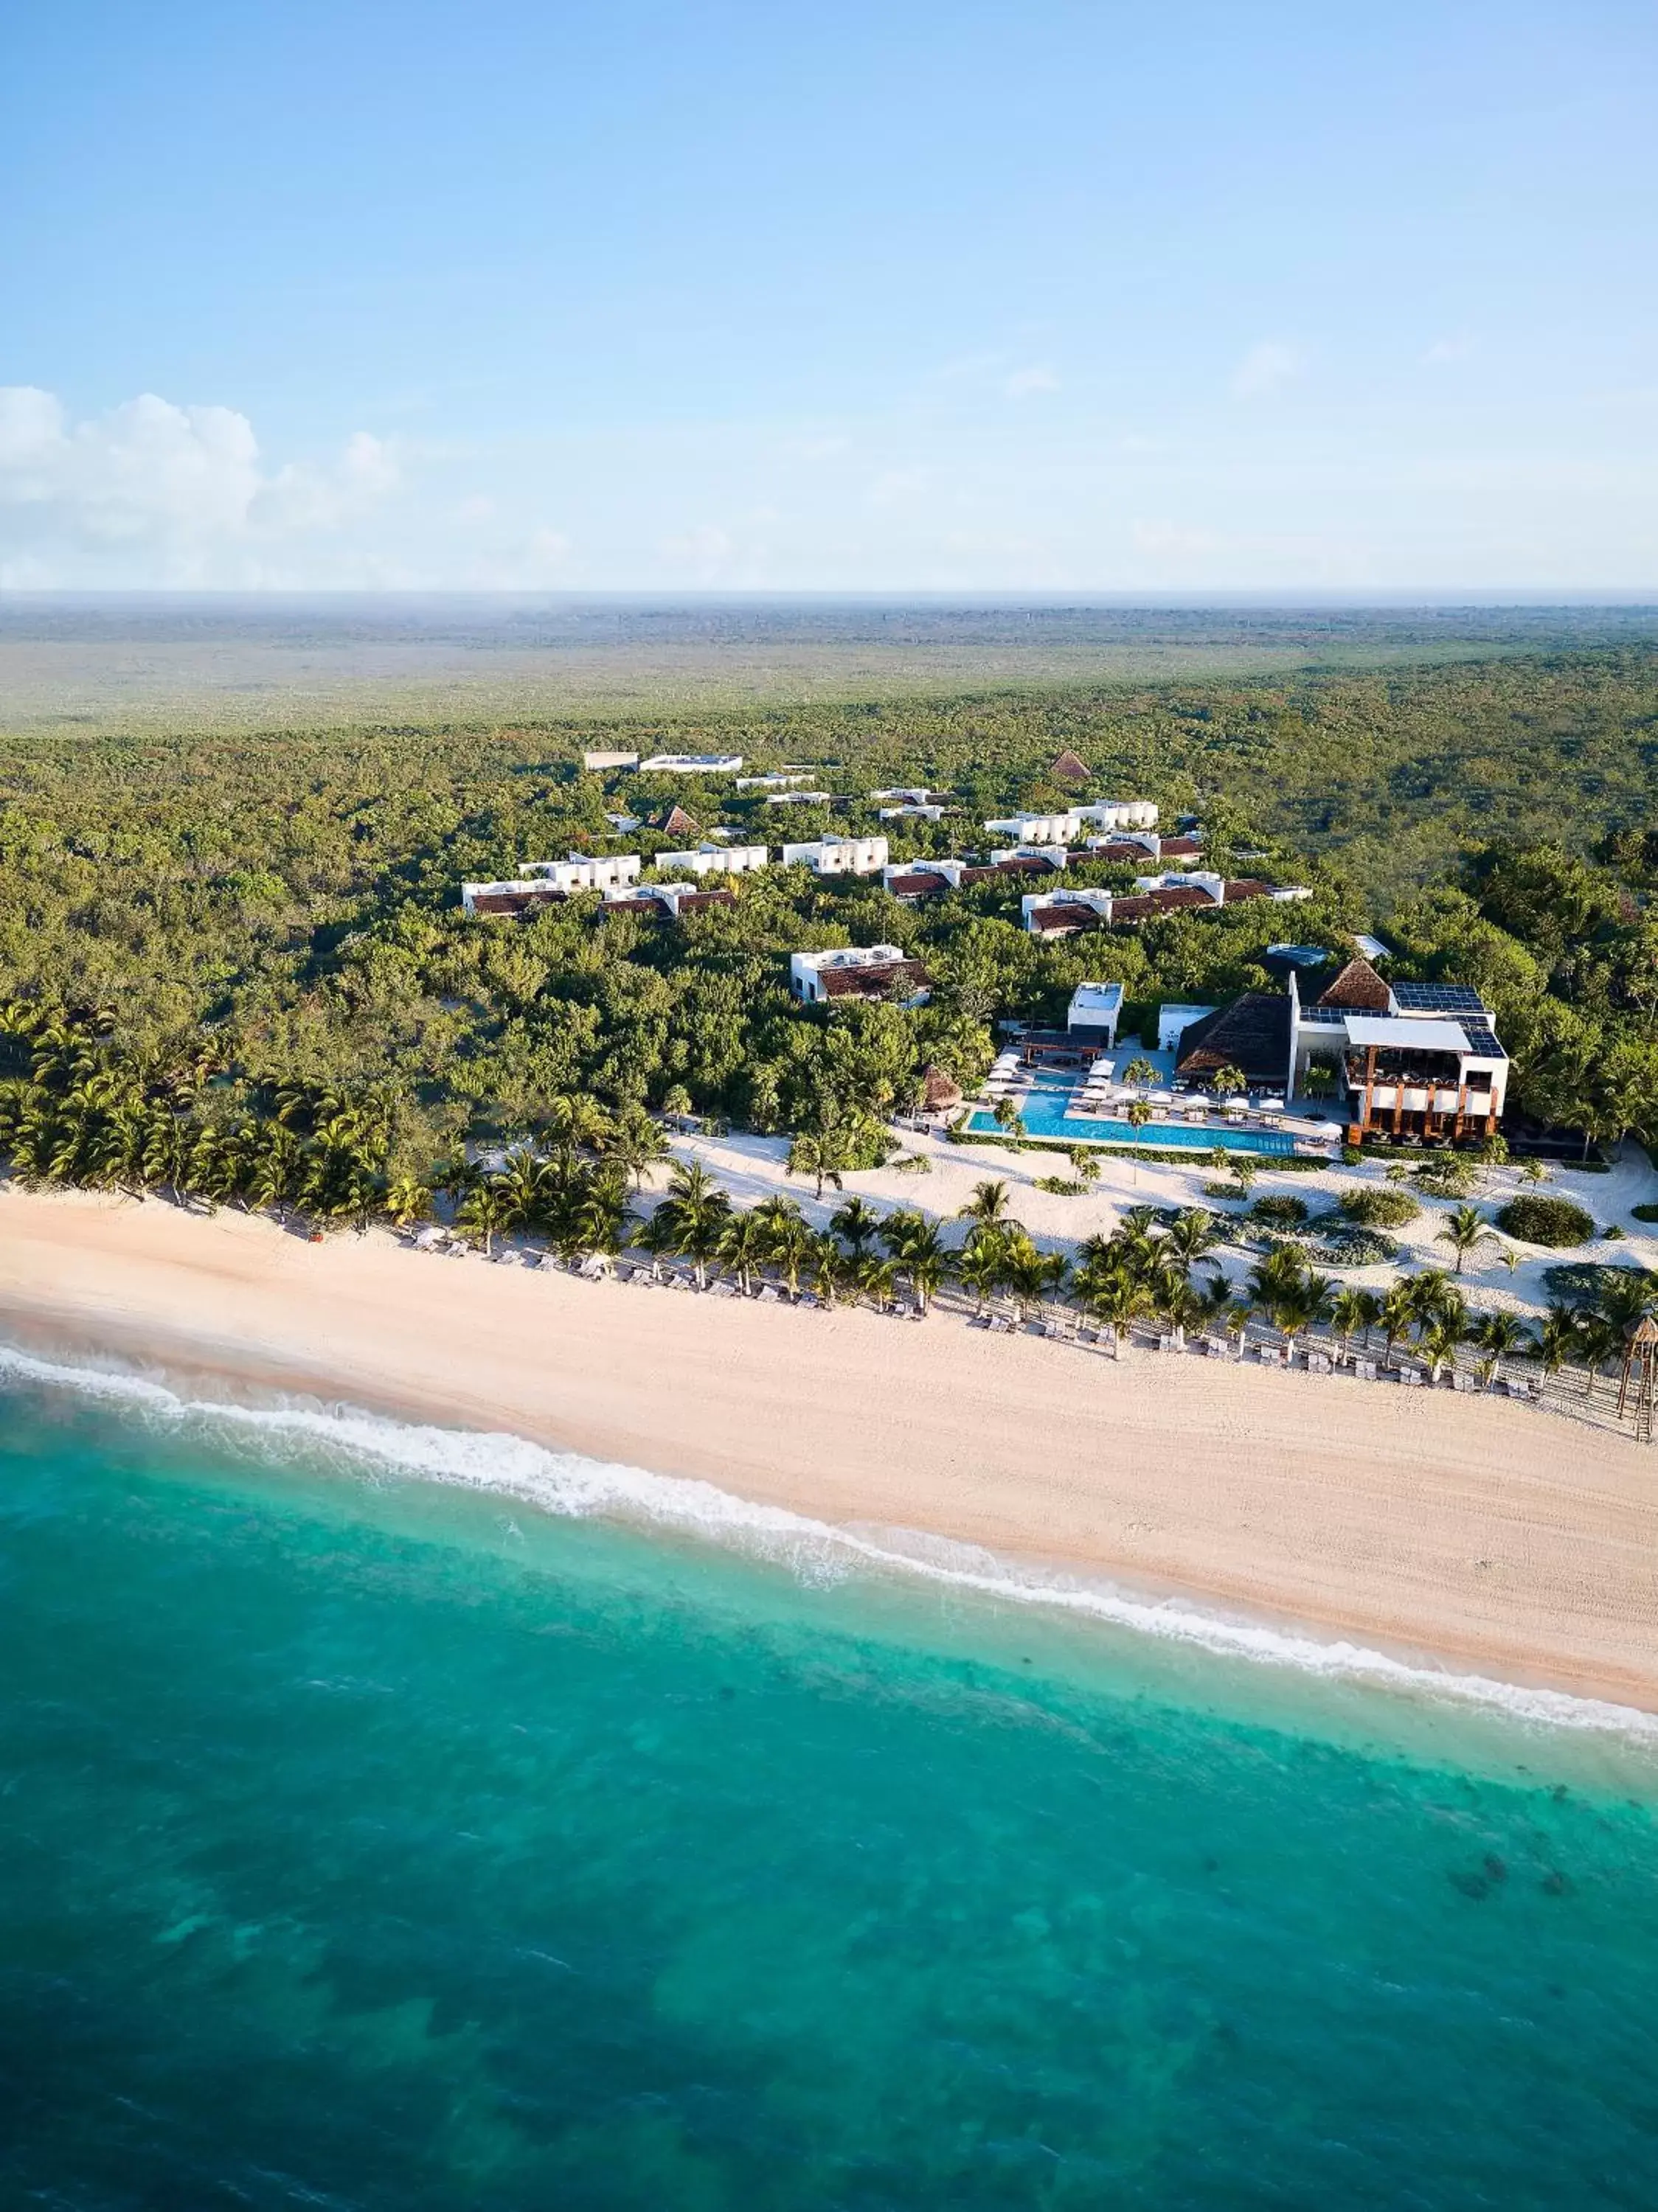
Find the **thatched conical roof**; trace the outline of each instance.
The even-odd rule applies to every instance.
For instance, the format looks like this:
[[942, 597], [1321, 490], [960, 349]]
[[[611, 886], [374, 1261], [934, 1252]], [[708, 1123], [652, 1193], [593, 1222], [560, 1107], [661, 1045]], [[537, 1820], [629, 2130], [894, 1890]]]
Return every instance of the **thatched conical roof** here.
[[1066, 748], [1059, 753], [1051, 765], [1050, 772], [1051, 777], [1058, 781], [1088, 781], [1092, 772], [1074, 750]]
[[923, 1101], [926, 1110], [943, 1110], [960, 1103], [964, 1095], [960, 1085], [943, 1070], [936, 1065], [930, 1065], [925, 1072]]

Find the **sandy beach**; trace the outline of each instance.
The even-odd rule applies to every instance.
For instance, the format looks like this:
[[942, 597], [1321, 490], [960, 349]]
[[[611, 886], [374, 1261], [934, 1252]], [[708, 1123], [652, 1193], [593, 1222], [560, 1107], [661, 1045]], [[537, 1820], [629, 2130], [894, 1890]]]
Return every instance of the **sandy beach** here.
[[1496, 1674], [1658, 1709], [1658, 1460], [1651, 1450], [1518, 1405], [1141, 1353], [1111, 1357], [1028, 1336], [992, 1337], [942, 1313], [919, 1327], [859, 1310], [826, 1313], [585, 1282], [564, 1273], [417, 1255], [382, 1232], [312, 1245], [266, 1219], [74, 1194], [37, 1196], [0, 1193], [0, 1319], [162, 1360], [277, 1374], [290, 1384], [713, 1482], [738, 1494], [838, 1523], [914, 1528], [1338, 1632]]

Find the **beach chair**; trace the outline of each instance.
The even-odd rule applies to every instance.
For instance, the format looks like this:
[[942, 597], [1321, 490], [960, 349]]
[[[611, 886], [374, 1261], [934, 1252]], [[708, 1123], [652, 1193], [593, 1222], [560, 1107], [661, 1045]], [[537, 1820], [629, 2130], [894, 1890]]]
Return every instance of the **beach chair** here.
[[1374, 1382], [1377, 1379], [1377, 1363], [1370, 1359], [1361, 1358], [1353, 1362], [1354, 1373], [1361, 1380]]
[[1327, 1376], [1332, 1372], [1332, 1364], [1328, 1355], [1321, 1352], [1310, 1353], [1308, 1359], [1308, 1369], [1310, 1373]]
[[1460, 1392], [1477, 1391], [1480, 1387], [1476, 1377], [1460, 1370], [1454, 1370], [1450, 1377], [1453, 1389]]
[[780, 1303], [782, 1294], [776, 1285], [766, 1284], [760, 1290], [758, 1296], [760, 1302]]
[[1422, 1387], [1424, 1379], [1421, 1371], [1412, 1367], [1402, 1367], [1397, 1370], [1399, 1382], [1408, 1387]]

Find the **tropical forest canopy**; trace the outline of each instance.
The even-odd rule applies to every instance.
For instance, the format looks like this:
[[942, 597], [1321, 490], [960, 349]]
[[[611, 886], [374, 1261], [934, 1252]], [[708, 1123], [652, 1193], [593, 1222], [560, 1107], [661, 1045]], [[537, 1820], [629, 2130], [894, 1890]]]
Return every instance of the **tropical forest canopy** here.
[[[908, 1098], [930, 1064], [970, 1081], [987, 1066], [998, 1018], [1057, 1018], [1083, 977], [1122, 980], [1134, 1023], [1167, 998], [1210, 1003], [1275, 982], [1259, 957], [1277, 938], [1338, 945], [1352, 928], [1379, 928], [1399, 949], [1398, 974], [1472, 981], [1496, 1006], [1524, 1109], [1595, 1133], [1658, 1133], [1658, 933], [1646, 914], [1658, 880], [1658, 836], [1649, 836], [1658, 740], [1658, 652], [1631, 645], [1436, 665], [684, 713], [464, 726], [175, 736], [34, 730], [0, 739], [0, 1000], [70, 1008], [98, 1052], [157, 1080], [198, 1071], [176, 1111], [212, 1127], [275, 1114], [277, 1097], [374, 1097], [382, 1170], [426, 1174], [464, 1139], [533, 1135], [575, 1095], [615, 1112], [693, 1108], [771, 1132], [841, 1121], [857, 1130]], [[1307, 905], [1251, 904], [1043, 944], [1021, 931], [1017, 881], [900, 906], [875, 880], [819, 882], [800, 868], [743, 878], [737, 905], [669, 923], [600, 914], [593, 896], [515, 922], [463, 915], [459, 888], [568, 851], [655, 853], [695, 839], [612, 829], [607, 808], [656, 819], [674, 802], [766, 842], [877, 826], [870, 788], [912, 782], [948, 790], [956, 812], [941, 823], [886, 823], [894, 855], [982, 850], [984, 816], [1139, 795], [1201, 822], [1208, 865], [1314, 887]], [[935, 980], [930, 1004], [799, 1008], [786, 988], [790, 951], [892, 941], [925, 961]], [[583, 772], [584, 747], [742, 752], [749, 771], [799, 763], [851, 806], [772, 809], [722, 781]], [[1055, 784], [1049, 769], [1063, 747], [1089, 765], [1088, 787]], [[1134, 871], [1097, 865], [1066, 878], [1126, 886]]]

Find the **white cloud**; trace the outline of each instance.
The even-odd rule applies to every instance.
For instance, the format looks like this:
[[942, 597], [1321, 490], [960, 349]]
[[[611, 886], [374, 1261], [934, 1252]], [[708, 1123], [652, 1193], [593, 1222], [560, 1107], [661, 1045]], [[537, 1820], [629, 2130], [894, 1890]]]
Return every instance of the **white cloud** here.
[[678, 579], [706, 586], [728, 581], [736, 546], [728, 533], [713, 524], [704, 524], [661, 541], [659, 549]]
[[1231, 388], [1236, 396], [1250, 398], [1271, 395], [1302, 374], [1305, 366], [1302, 356], [1293, 347], [1281, 341], [1264, 340], [1250, 347], [1237, 365], [1231, 380]]
[[1059, 379], [1051, 368], [1042, 365], [1033, 365], [1015, 371], [1007, 379], [1005, 389], [1009, 397], [1016, 398], [1039, 393], [1051, 392], [1060, 389]]
[[384, 501], [400, 480], [396, 456], [387, 444], [365, 432], [356, 433], [332, 464], [294, 463], [267, 471], [248, 417], [221, 406], [179, 406], [148, 393], [85, 421], [73, 422], [56, 396], [31, 386], [0, 387], [0, 582], [187, 584], [265, 581], [295, 543], [338, 532]]
[[1131, 526], [1131, 538], [1136, 551], [1155, 557], [1190, 558], [1209, 555], [1221, 547], [1220, 535], [1210, 530], [1186, 526], [1167, 520], [1136, 520]]

